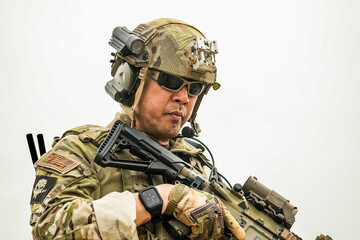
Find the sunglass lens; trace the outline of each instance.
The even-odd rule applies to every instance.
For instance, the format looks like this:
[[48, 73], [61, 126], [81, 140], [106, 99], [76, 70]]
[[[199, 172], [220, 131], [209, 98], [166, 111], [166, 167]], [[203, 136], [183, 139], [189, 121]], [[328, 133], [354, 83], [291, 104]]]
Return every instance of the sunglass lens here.
[[202, 83], [191, 83], [189, 89], [189, 94], [193, 96], [199, 96], [201, 93], [204, 87], [204, 84]]
[[[184, 80], [181, 79], [177, 77], [167, 74], [161, 71], [157, 81], [159, 85], [169, 90], [176, 91], [180, 90], [184, 83]], [[199, 96], [203, 90], [205, 86], [205, 84], [200, 82], [194, 82], [189, 84], [189, 89], [188, 91], [191, 96]]]
[[183, 82], [182, 80], [178, 78], [164, 73], [160, 73], [160, 75], [158, 79], [158, 83], [159, 85], [172, 90], [177, 90], [182, 86]]

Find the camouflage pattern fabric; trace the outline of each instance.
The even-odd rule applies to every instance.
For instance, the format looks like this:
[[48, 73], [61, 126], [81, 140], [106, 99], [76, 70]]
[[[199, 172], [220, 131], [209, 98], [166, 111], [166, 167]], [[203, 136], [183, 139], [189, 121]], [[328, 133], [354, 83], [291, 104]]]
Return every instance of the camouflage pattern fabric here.
[[[129, 63], [138, 67], [147, 67], [174, 75], [192, 79], [202, 81], [210, 85], [216, 81], [216, 74], [217, 70], [215, 64], [206, 64], [201, 68], [194, 69], [192, 60], [195, 56], [192, 55], [192, 47], [194, 46], [197, 37], [205, 38], [205, 36], [195, 27], [180, 20], [168, 18], [161, 18], [140, 25], [134, 29], [134, 33], [145, 40], [145, 46], [147, 53], [146, 61], [140, 57], [136, 57], [132, 55], [126, 56], [121, 56]], [[206, 55], [205, 58], [208, 62], [211, 62], [211, 55]]]
[[[37, 176], [35, 180], [31, 201], [31, 216], [30, 223], [33, 227], [33, 239], [139, 239], [138, 234], [142, 233], [140, 239], [152, 238], [157, 237], [154, 233], [149, 233], [148, 229], [141, 228], [137, 230], [134, 223], [135, 215], [135, 202], [132, 192], [136, 192], [149, 184], [147, 174], [122, 169], [108, 168], [103, 168], [92, 162], [101, 142], [108, 133], [108, 128], [91, 125], [86, 125], [69, 130], [62, 136], [61, 140], [57, 140], [52, 150], [42, 156], [35, 165]], [[194, 165], [194, 169], [201, 172], [205, 169], [193, 158], [199, 151], [194, 148], [181, 139], [171, 140], [169, 148], [176, 153], [186, 155], [188, 160]], [[126, 151], [118, 153], [119, 159], [138, 159]], [[126, 122], [129, 118], [119, 113], [116, 118]]]

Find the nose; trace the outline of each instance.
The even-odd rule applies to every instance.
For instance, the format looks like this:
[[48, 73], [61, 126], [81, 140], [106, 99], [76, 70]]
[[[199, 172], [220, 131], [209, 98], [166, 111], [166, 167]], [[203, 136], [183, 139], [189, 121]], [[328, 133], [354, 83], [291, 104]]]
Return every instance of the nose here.
[[186, 85], [178, 91], [177, 92], [173, 92], [172, 99], [172, 101], [181, 103], [182, 104], [187, 104], [189, 101], [189, 97], [187, 87]]

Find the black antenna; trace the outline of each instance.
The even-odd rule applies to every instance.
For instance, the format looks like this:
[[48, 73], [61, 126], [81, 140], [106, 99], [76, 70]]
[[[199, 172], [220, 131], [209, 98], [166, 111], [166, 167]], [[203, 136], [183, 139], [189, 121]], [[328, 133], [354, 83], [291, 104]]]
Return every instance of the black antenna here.
[[44, 141], [43, 134], [38, 134], [37, 137], [38, 144], [39, 148], [40, 156], [41, 156], [46, 153], [46, 150]]
[[38, 160], [38, 156], [37, 154], [35, 145], [33, 137], [34, 136], [30, 133], [26, 135], [27, 140], [31, 156], [33, 164], [36, 164], [34, 163]]
[[[33, 135], [30, 133], [26, 135], [26, 137], [28, 144], [29, 149], [31, 156], [31, 157], [33, 164], [35, 164], [39, 157], [38, 157], [34, 141]], [[44, 141], [43, 134], [38, 134], [37, 137], [38, 144], [40, 155], [40, 156], [46, 153], [46, 149]]]

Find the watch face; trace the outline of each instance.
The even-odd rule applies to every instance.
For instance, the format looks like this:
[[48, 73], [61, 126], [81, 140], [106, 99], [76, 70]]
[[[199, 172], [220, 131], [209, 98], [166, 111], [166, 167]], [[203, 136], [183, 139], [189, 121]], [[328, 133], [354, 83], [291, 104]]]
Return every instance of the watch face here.
[[146, 202], [148, 206], [150, 208], [157, 205], [161, 203], [161, 200], [158, 196], [154, 189], [148, 189], [142, 193], [143, 198]]

